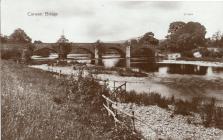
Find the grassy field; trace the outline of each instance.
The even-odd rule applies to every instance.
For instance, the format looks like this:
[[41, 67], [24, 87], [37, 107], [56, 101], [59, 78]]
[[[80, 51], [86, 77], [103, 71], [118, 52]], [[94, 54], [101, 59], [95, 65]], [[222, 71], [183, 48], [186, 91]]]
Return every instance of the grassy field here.
[[2, 101], [1, 106], [2, 110], [1, 115], [2, 128], [1, 132], [2, 132], [1, 138], [7, 140], [36, 140], [34, 139], [43, 140], [49, 140], [53, 139], [64, 140], [71, 140], [106, 139], [139, 139], [139, 136], [133, 135], [127, 128], [119, 127], [115, 131], [114, 121], [106, 115], [108, 114], [102, 106], [102, 100], [100, 94], [99, 96], [100, 86], [95, 81], [83, 78], [78, 80], [57, 79], [52, 73], [46, 72], [36, 69], [29, 68], [26, 66], [9, 61], [1, 61], [1, 95]]

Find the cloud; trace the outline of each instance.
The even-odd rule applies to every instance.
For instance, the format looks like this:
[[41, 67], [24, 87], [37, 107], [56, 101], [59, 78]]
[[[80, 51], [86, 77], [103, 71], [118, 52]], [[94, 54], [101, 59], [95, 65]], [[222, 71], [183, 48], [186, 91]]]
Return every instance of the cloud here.
[[181, 7], [181, 2], [177, 1], [164, 1], [166, 2], [162, 1], [156, 1], [158, 2], [153, 2], [153, 4], [152, 5], [157, 8], [159, 8], [165, 10], [173, 10], [177, 9]]
[[82, 17], [82, 18], [85, 17], [90, 17], [95, 15], [96, 14], [94, 10], [84, 8], [78, 7], [71, 7], [73, 8], [68, 8], [56, 9], [56, 12], [57, 10], [62, 18]]
[[130, 9], [128, 8], [133, 9], [137, 9], [141, 7], [144, 7], [146, 3], [147, 4], [151, 2], [146, 1], [148, 2], [144, 1], [122, 1], [120, 2], [113, 2], [115, 3], [119, 6], [123, 8], [125, 8]]
[[93, 37], [91, 36], [98, 38], [98, 39], [102, 39], [111, 38], [109, 39], [116, 38], [117, 40], [117, 36], [120, 36], [125, 31], [126, 27], [127, 26], [123, 26], [117, 23], [117, 24], [110, 25], [106, 24], [108, 25], [104, 24], [95, 22], [90, 24], [89, 24], [85, 33], [86, 36]]
[[72, 1], [72, 2], [70, 1], [69, 3], [61, 2], [61, 5], [58, 5], [58, 4], [54, 6], [54, 10], [56, 10], [60, 14], [62, 18], [79, 17], [84, 17], [82, 18], [94, 16], [96, 13], [96, 11], [94, 3], [90, 2], [82, 1], [83, 2]]
[[154, 8], [158, 8], [164, 10], [173, 10], [179, 8], [181, 6], [181, 2], [173, 1], [125, 1], [121, 2], [115, 2], [119, 4], [117, 5], [123, 8], [130, 9], [140, 9], [144, 10], [142, 9]]
[[[204, 25], [207, 29], [208, 36], [219, 30], [223, 31], [221, 16], [222, 16], [223, 8], [222, 2], [185, 2], [165, 1], [161, 2], [155, 1], [91, 1], [57, 0], [22, 0], [18, 1], [10, 0], [2, 0], [2, 33], [8, 35], [12, 33], [14, 29], [19, 27], [25, 30], [30, 37], [34, 40], [41, 40], [45, 42], [54, 42], [56, 41], [64, 28], [65, 34], [70, 41], [81, 42], [90, 42], [98, 40], [96, 39], [107, 40], [120, 40], [142, 35], [146, 32], [152, 31], [157, 38], [164, 38], [168, 30], [169, 24], [174, 21], [182, 21], [186, 22], [191, 21], [197, 21]], [[57, 12], [59, 16], [51, 17], [26, 16], [28, 11], [34, 12], [38, 11], [43, 12]], [[193, 16], [185, 16], [184, 13], [193, 13]]]

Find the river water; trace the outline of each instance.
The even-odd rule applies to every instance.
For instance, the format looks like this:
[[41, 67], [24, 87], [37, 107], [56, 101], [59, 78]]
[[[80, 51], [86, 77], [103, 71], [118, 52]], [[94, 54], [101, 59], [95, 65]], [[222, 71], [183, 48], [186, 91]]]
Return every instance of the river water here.
[[[154, 91], [160, 93], [162, 96], [169, 97], [175, 96], [175, 98], [179, 98], [185, 100], [189, 100], [193, 97], [197, 96], [206, 97], [213, 97], [217, 98], [219, 104], [223, 105], [223, 64], [215, 65], [204, 63], [192, 63], [194, 62], [188, 64], [184, 62], [176, 64], [174, 63], [164, 63], [157, 61], [155, 64], [152, 60], [152, 58], [148, 57], [132, 58], [130, 61], [123, 58], [116, 54], [103, 55], [102, 58], [103, 58], [99, 64], [107, 68], [112, 67], [126, 67], [137, 68], [137, 70], [142, 71], [148, 73], [149, 77], [122, 77], [117, 75], [101, 74], [97, 75], [102, 79], [106, 79], [118, 81], [117, 85], [122, 83], [123, 81], [127, 81], [127, 91], [134, 90], [138, 92], [147, 92]], [[77, 61], [81, 63], [91, 63], [95, 60], [90, 59], [88, 54], [69, 54], [68, 59]], [[52, 53], [49, 57], [45, 57], [35, 56], [31, 57], [35, 60], [48, 59], [54, 59], [58, 56]], [[114, 83], [110, 83], [111, 87]]]

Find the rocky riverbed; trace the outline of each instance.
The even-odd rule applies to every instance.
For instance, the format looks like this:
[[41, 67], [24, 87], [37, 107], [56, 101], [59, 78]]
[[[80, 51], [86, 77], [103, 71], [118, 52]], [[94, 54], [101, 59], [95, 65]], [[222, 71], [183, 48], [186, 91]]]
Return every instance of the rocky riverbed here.
[[[191, 116], [173, 115], [173, 111], [173, 106], [168, 106], [172, 109], [168, 110], [163, 109], [157, 106], [140, 106], [129, 104], [119, 104], [119, 107], [123, 110], [129, 113], [131, 113], [133, 109], [135, 113], [135, 114], [139, 119], [143, 121], [144, 122], [138, 121], [136, 119], [136, 121], [135, 125], [137, 130], [141, 132], [143, 136], [147, 139], [157, 139], [159, 138], [168, 139], [168, 138], [176, 140], [188, 139], [195, 140], [216, 140], [223, 139], [223, 130], [222, 130], [215, 128], [206, 128], [199, 123], [201, 123], [201, 119], [199, 115], [195, 113]], [[187, 122], [190, 121], [190, 123]]]

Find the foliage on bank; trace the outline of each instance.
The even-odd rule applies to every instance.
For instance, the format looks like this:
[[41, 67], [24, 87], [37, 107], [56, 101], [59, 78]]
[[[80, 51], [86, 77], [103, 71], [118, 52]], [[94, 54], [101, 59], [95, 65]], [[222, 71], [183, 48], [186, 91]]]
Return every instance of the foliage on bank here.
[[100, 95], [101, 89], [100, 85], [91, 77], [85, 78], [81, 76], [77, 79], [64, 77], [61, 79], [49, 72], [44, 72], [40, 70], [33, 69], [26, 66], [3, 60], [1, 69], [3, 74], [1, 83], [2, 91], [2, 116], [1, 114], [2, 122], [2, 138], [5, 139], [80, 139], [139, 139], [139, 136], [133, 134], [126, 128], [119, 127], [115, 129], [114, 121], [108, 117], [106, 110], [102, 106], [103, 101]]

